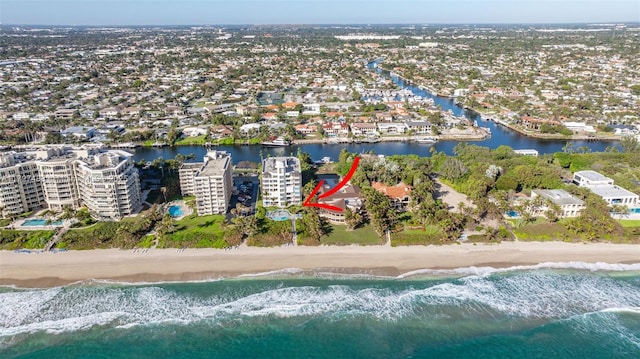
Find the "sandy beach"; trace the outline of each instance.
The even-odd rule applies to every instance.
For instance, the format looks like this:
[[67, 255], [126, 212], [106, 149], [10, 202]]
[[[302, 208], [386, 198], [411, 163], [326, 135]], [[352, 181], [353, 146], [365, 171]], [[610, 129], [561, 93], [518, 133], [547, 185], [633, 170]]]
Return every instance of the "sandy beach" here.
[[153, 249], [141, 251], [111, 249], [107, 250], [73, 251], [54, 253], [18, 253], [11, 251], [0, 251], [0, 284], [24, 287], [50, 287], [91, 279], [101, 279], [128, 282], [180, 281], [213, 279], [233, 277], [243, 274], [253, 274], [292, 268], [340, 273], [355, 273], [394, 276], [421, 269], [449, 269], [469, 267], [507, 267], [552, 262], [573, 262], [623, 264], [640, 263], [640, 245], [604, 244], [576, 244], [557, 242], [508, 242], [496, 244], [400, 247], [394, 248], [380, 246], [360, 247], [299, 247], [259, 248], [241, 247], [233, 250], [191, 249], [180, 251], [173, 249]]

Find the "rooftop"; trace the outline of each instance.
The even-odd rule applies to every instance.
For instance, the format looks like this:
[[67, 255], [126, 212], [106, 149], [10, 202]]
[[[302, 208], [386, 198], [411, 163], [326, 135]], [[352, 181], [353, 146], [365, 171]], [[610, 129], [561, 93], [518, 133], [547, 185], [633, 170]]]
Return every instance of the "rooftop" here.
[[579, 205], [583, 205], [585, 202], [575, 197], [566, 191], [561, 189], [553, 189], [549, 190], [543, 189], [532, 190], [532, 192], [540, 196], [549, 200], [558, 205], [573, 205], [571, 204]]
[[634, 197], [638, 197], [638, 195], [630, 191], [616, 185], [604, 185], [598, 186], [590, 187], [590, 190], [594, 193], [602, 197], [607, 198], [611, 198]]
[[598, 172], [591, 170], [584, 170], [586, 171], [581, 171], [575, 172], [574, 176], [575, 175], [578, 175], [590, 181], [611, 181], [611, 179], [603, 175]]
[[263, 173], [272, 173], [278, 171], [276, 170], [284, 168], [286, 172], [300, 172], [301, 168], [299, 160], [295, 157], [270, 157], [263, 160]]
[[195, 177], [207, 177], [211, 176], [222, 175], [225, 169], [229, 166], [230, 162], [230, 156], [227, 156], [208, 160], [200, 171]]
[[388, 186], [380, 182], [372, 182], [372, 187], [379, 192], [380, 192], [391, 198], [398, 199], [402, 199], [410, 195], [413, 187], [403, 183], [402, 182], [394, 186]]

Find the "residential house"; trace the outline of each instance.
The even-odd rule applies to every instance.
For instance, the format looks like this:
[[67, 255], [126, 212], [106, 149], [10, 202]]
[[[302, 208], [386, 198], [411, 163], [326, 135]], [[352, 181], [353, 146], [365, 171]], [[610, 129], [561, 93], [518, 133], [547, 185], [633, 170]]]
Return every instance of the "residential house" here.
[[406, 124], [402, 123], [393, 122], [387, 123], [380, 122], [376, 124], [379, 133], [384, 134], [393, 135], [400, 134], [404, 133], [406, 129]]
[[372, 182], [372, 186], [375, 190], [384, 194], [391, 200], [392, 205], [396, 210], [401, 211], [405, 211], [410, 203], [411, 194], [413, 187], [408, 185], [401, 182], [394, 186], [388, 186], [380, 182]]
[[182, 134], [186, 137], [195, 137], [199, 136], [206, 135], [208, 131], [207, 128], [201, 127], [187, 127], [182, 129]]
[[[533, 201], [538, 197], [542, 198], [556, 206], [558, 210], [558, 217], [563, 218], [579, 217], [581, 211], [585, 208], [585, 202], [572, 195], [566, 191], [561, 189], [536, 189], [532, 190], [531, 197]], [[546, 218], [548, 210], [553, 210], [553, 206], [549, 206], [546, 202], [541, 206], [535, 207], [534, 213], [531, 213], [535, 216], [545, 216]]]
[[594, 193], [599, 196], [608, 203], [609, 206], [618, 205], [626, 206], [627, 208], [634, 209], [640, 205], [639, 195], [634, 193], [614, 184], [613, 180], [595, 171], [589, 170], [584, 171], [579, 171], [574, 173], [573, 181], [579, 186], [588, 188]]
[[[341, 225], [345, 224], [345, 210], [348, 208], [354, 212], [363, 213], [364, 198], [361, 195], [360, 188], [349, 183], [348, 183], [337, 192], [328, 197], [324, 198], [318, 200], [318, 203], [337, 207], [343, 211], [335, 211], [321, 208], [319, 211], [319, 215], [327, 220], [331, 223]], [[338, 176], [322, 176], [319, 178], [325, 181], [318, 193], [320, 196], [338, 185]]]
[[432, 125], [430, 122], [426, 121], [406, 121], [405, 124], [408, 131], [413, 131], [414, 134], [431, 134], [432, 132]]
[[355, 123], [351, 124], [351, 132], [352, 132], [354, 136], [371, 136], [378, 135], [377, 127], [376, 124], [372, 123]]
[[325, 122], [322, 126], [325, 136], [332, 137], [347, 137], [349, 133], [349, 127], [346, 123], [342, 122], [336, 122], [338, 123], [330, 122]]
[[79, 139], [88, 139], [92, 138], [95, 134], [96, 129], [93, 127], [78, 126], [74, 126], [65, 129], [60, 132], [65, 138], [71, 137]]
[[295, 130], [299, 133], [306, 136], [317, 132], [317, 126], [315, 125], [300, 124], [295, 126]]

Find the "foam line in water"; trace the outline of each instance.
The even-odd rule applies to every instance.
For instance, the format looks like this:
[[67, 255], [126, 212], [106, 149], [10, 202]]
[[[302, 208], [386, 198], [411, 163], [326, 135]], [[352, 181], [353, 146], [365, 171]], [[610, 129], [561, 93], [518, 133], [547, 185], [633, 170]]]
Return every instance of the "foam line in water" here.
[[84, 330], [95, 325], [111, 325], [115, 328], [127, 329], [131, 326], [170, 322], [184, 324], [204, 321], [218, 324], [249, 317], [308, 317], [339, 318], [364, 316], [390, 321], [406, 318], [430, 320], [451, 312], [452, 306], [463, 317], [480, 318], [502, 314], [525, 318], [560, 319], [597, 311], [640, 308], [640, 283], [582, 271], [567, 273], [534, 270], [518, 272], [503, 276], [469, 276], [445, 281], [425, 282], [425, 287], [419, 288], [392, 279], [389, 286], [367, 286], [366, 280], [353, 285], [287, 286], [286, 280], [275, 284], [267, 282], [254, 283], [235, 292], [222, 289], [206, 295], [187, 292], [177, 292], [173, 289], [148, 286], [89, 286], [61, 287], [44, 290], [19, 290], [0, 294], [3, 309], [0, 313], [0, 338], [41, 331], [57, 333]]
[[588, 271], [613, 271], [617, 272], [622, 271], [640, 271], [640, 263], [627, 264], [596, 262], [598, 263], [576, 262], [546, 262], [534, 265], [523, 265], [500, 268], [486, 266], [484, 267], [477, 267], [473, 266], [453, 269], [423, 269], [406, 272], [396, 277], [400, 279], [414, 276], [425, 275], [488, 275], [496, 273], [545, 269], [570, 269]]

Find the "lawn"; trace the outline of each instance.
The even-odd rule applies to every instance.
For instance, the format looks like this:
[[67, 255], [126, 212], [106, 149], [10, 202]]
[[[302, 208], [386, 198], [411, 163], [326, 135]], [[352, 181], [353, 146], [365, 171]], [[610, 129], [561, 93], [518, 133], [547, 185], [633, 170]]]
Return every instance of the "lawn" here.
[[349, 245], [353, 244], [364, 245], [379, 245], [384, 243], [385, 239], [380, 237], [369, 225], [357, 229], [353, 231], [347, 231], [345, 226], [332, 225], [330, 233], [328, 235], [321, 238], [321, 243], [329, 245]]
[[521, 227], [513, 230], [513, 232], [517, 239], [523, 241], [561, 241], [574, 240], [580, 241], [581, 239], [574, 234], [568, 231], [565, 227], [558, 223], [541, 223], [539, 224], [534, 224]]
[[180, 138], [180, 139], [176, 141], [175, 145], [179, 146], [182, 145], [204, 145], [207, 141], [206, 139], [206, 135], [202, 135], [200, 136], [190, 137]]
[[169, 240], [160, 242], [160, 247], [173, 247], [220, 248], [224, 248], [228, 246], [224, 239], [224, 232], [223, 223], [226, 217], [222, 215], [218, 215], [200, 216], [192, 215], [177, 221], [174, 225], [175, 231], [170, 234]]
[[622, 226], [626, 228], [633, 227], [640, 227], [640, 220], [621, 220], [619, 221]]
[[440, 227], [431, 224], [424, 229], [406, 229], [402, 231], [391, 234], [391, 246], [406, 245], [418, 245], [441, 244], [442, 237]]

